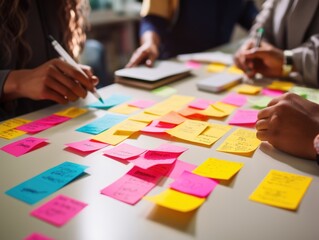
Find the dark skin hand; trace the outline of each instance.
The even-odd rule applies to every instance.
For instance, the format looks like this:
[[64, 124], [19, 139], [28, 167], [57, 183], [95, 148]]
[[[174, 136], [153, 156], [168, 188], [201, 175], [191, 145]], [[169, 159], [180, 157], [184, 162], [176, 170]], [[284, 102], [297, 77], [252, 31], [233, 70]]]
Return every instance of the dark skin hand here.
[[315, 137], [319, 132], [319, 105], [309, 101], [293, 93], [287, 93], [272, 100], [268, 105], [268, 107], [260, 111], [258, 115], [258, 120], [256, 124], [257, 134], [257, 138], [263, 141], [267, 141], [276, 148], [287, 153], [298, 157], [310, 159], [315, 159], [316, 155], [316, 152], [313, 145], [313, 141]]

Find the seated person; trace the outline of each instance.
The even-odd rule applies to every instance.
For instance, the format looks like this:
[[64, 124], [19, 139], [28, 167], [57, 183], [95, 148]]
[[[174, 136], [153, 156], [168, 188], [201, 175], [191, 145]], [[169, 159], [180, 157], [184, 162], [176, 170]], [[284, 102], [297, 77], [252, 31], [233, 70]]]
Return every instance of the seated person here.
[[[319, 53], [319, 0], [288, 0], [284, 1], [276, 0], [267, 0], [264, 4], [262, 10], [256, 18], [256, 23], [251, 30], [251, 38], [239, 49], [235, 55], [235, 59], [236, 65], [244, 71], [250, 77], [254, 77], [257, 72], [266, 77], [286, 77], [297, 74], [296, 80], [302, 81], [299, 83], [312, 87], [319, 87]], [[264, 29], [264, 37], [259, 48], [255, 48], [255, 43], [254, 39], [256, 30], [261, 27]]]
[[[260, 111], [258, 115], [258, 120], [256, 124], [257, 134], [257, 138], [263, 141], [267, 141], [276, 148], [287, 153], [298, 157], [310, 159], [316, 159], [316, 154], [319, 154], [319, 105], [292, 93], [287, 93], [279, 97], [273, 99], [268, 105], [268, 107]], [[314, 138], [318, 135], [316, 144], [314, 148]]]
[[234, 28], [235, 24], [238, 23], [247, 30], [251, 27], [257, 13], [257, 10], [253, 1], [248, 0], [204, 0], [200, 1], [196, 0], [144, 0], [141, 12], [142, 17], [140, 29], [140, 37], [141, 45], [134, 53], [128, 63], [127, 67], [135, 66], [144, 63], [150, 67], [157, 58], [164, 59], [173, 57], [179, 54], [205, 51], [212, 48], [229, 42]]
[[27, 1], [13, 0], [11, 1], [2, 1], [0, 8], [1, 25], [0, 30], [0, 85], [1, 89], [0, 96], [0, 121], [46, 107], [56, 103], [64, 104], [85, 97], [89, 91], [93, 91], [94, 87], [98, 82], [98, 78], [91, 73], [90, 69], [84, 69], [88, 75], [85, 76], [69, 64], [63, 61], [47, 39], [49, 34], [55, 37], [68, 52], [72, 57], [77, 58], [85, 41], [86, 20], [85, 13], [89, 6], [87, 1], [77, 0], [49, 0], [45, 1], [33, 0]]

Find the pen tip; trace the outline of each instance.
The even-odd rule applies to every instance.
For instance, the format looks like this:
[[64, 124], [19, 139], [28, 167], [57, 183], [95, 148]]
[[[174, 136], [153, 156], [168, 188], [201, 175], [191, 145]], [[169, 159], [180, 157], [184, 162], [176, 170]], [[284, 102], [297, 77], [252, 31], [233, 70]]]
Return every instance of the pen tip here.
[[48, 39], [51, 41], [55, 41], [55, 40], [52, 35], [48, 35]]
[[102, 98], [100, 96], [99, 101], [104, 104], [104, 102]]

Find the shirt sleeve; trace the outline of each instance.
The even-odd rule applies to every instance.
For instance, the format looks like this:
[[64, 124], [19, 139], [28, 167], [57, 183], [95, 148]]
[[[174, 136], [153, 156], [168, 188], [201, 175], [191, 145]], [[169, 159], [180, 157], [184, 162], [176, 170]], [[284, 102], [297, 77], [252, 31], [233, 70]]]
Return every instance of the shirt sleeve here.
[[254, 2], [255, 1], [244, 1], [243, 7], [239, 18], [238, 22], [244, 29], [248, 30], [251, 28], [258, 13], [258, 10]]

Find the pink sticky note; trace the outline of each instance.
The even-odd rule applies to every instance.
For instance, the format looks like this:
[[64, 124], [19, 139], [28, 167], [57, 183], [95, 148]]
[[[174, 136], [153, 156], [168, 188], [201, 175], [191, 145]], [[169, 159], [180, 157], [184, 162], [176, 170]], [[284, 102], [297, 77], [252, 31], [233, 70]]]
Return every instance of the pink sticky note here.
[[185, 65], [190, 68], [193, 69], [197, 69], [201, 67], [201, 63], [195, 61], [189, 60], [191, 61], [187, 61]]
[[45, 123], [42, 123], [37, 121], [33, 121], [33, 122], [28, 123], [18, 127], [16, 129], [29, 133], [37, 133], [50, 128], [54, 126], [53, 125]]
[[65, 224], [66, 223], [77, 214], [85, 207], [87, 206], [87, 204], [71, 198], [63, 195], [58, 195], [53, 199], [34, 210], [30, 213], [31, 215], [40, 219], [56, 226], [59, 227]]
[[211, 100], [201, 99], [196, 99], [196, 100], [188, 105], [189, 107], [203, 110], [207, 108], [209, 105], [214, 103], [215, 102]]
[[211, 192], [217, 185], [218, 183], [216, 180], [200, 176], [190, 172], [185, 171], [170, 185], [170, 189], [171, 188], [178, 191], [189, 194], [199, 197], [207, 197]]
[[175, 153], [182, 153], [189, 149], [185, 147], [184, 147], [171, 144], [164, 143], [166, 144], [161, 144], [160, 146], [153, 150], [154, 151], [161, 151]]
[[137, 147], [124, 143], [114, 147], [111, 149], [104, 151], [104, 155], [121, 159], [127, 159], [139, 156], [140, 155], [146, 151], [146, 149], [144, 149]]
[[141, 169], [137, 167], [134, 167], [122, 177], [115, 182], [103, 189], [101, 193], [105, 195], [126, 203], [133, 205], [135, 204], [144, 196], [154, 187], [161, 177], [161, 175], [154, 171]]
[[177, 160], [171, 169], [171, 171], [169, 171], [164, 175], [170, 178], [176, 179], [177, 178], [185, 171], [189, 171], [190, 172], [194, 170], [197, 166], [193, 164], [188, 163], [180, 160]]
[[35, 121], [34, 122], [45, 124], [56, 125], [67, 121], [71, 119], [71, 118], [63, 116], [59, 116], [59, 115], [52, 114], [52, 115], [45, 117]]
[[23, 239], [26, 240], [55, 240], [52, 238], [47, 237], [42, 234], [38, 233], [33, 233], [31, 234], [25, 238]]
[[285, 93], [284, 92], [284, 91], [279, 90], [275, 90], [266, 88], [262, 90], [261, 94], [264, 95], [274, 97], [280, 96]]
[[3, 147], [0, 149], [14, 156], [18, 157], [28, 152], [37, 148], [42, 147], [47, 139], [43, 138], [28, 137], [21, 140], [14, 142]]
[[107, 146], [108, 146], [108, 144], [94, 141], [88, 139], [86, 140], [81, 141], [65, 144], [65, 145], [71, 148], [75, 149], [79, 151], [86, 152], [92, 152], [103, 148]]
[[173, 126], [172, 124], [168, 127], [167, 123], [165, 126], [163, 125], [164, 123], [160, 125], [159, 126], [159, 121], [157, 120], [155, 120], [153, 121], [147, 126], [141, 130], [142, 132], [157, 133], [165, 133], [167, 129], [168, 130], [176, 126], [176, 125]]
[[188, 119], [184, 117], [176, 112], [172, 111], [167, 114], [162, 116], [158, 119], [157, 120], [161, 123], [166, 123], [178, 125], [182, 123], [186, 120]]
[[143, 109], [151, 106], [155, 104], [156, 102], [152, 100], [138, 100], [131, 102], [127, 105], [131, 106], [141, 108]]
[[221, 102], [228, 104], [235, 105], [235, 106], [239, 106], [239, 107], [244, 105], [247, 101], [247, 97], [240, 94], [234, 93], [230, 93], [230, 94], [221, 100]]
[[235, 114], [228, 123], [232, 125], [253, 125], [255, 124], [257, 120], [258, 110], [254, 110], [238, 109]]

